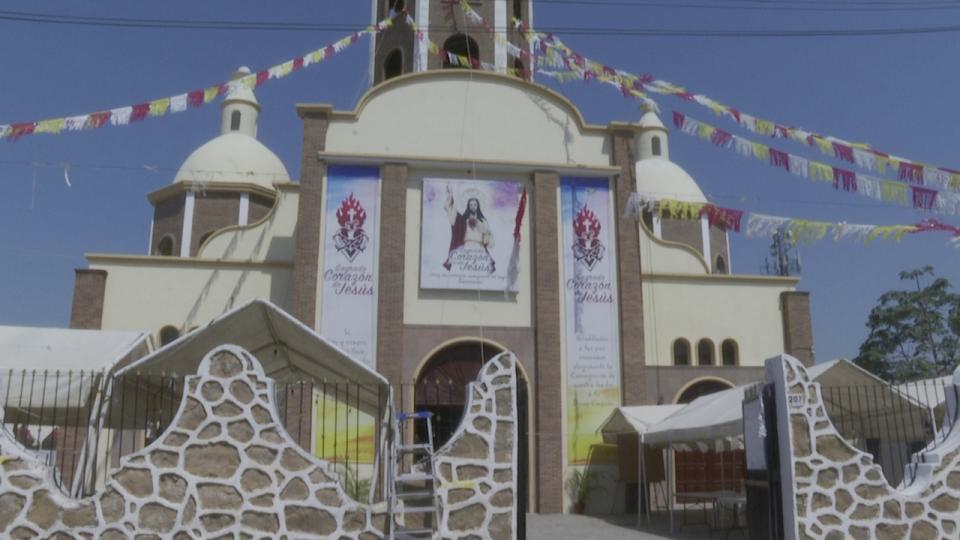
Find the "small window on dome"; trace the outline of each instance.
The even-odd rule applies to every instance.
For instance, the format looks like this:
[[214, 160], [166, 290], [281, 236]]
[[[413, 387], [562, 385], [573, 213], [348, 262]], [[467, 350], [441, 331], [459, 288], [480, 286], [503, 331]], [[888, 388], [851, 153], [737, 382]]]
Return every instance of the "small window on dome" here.
[[728, 272], [726, 261], [722, 255], [717, 255], [716, 261], [714, 269], [714, 273], [721, 274], [727, 274]]
[[384, 80], [387, 80], [403, 74], [403, 55], [401, 49], [396, 49], [387, 56], [384, 62]]
[[241, 111], [233, 111], [231, 114], [231, 128], [230, 126], [231, 131], [237, 131], [240, 129], [241, 119]]
[[172, 235], [168, 234], [161, 238], [155, 250], [155, 255], [164, 256], [174, 256], [174, 239]]
[[159, 333], [159, 337], [161, 346], [164, 346], [174, 341], [180, 337], [180, 333], [178, 329], [171, 325], [169, 325], [162, 328]]
[[651, 151], [653, 156], [661, 156], [662, 153], [660, 137], [656, 136], [651, 139]]

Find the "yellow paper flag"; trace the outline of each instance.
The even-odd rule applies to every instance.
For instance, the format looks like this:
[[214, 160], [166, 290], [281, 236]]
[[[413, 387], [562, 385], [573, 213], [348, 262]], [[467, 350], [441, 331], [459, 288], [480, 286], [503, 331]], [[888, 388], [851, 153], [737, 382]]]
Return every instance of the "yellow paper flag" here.
[[904, 205], [908, 204], [908, 185], [888, 180], [883, 180], [881, 187], [881, 196], [882, 200], [890, 202], [898, 202]]
[[809, 174], [811, 180], [820, 181], [833, 182], [834, 180], [833, 168], [826, 164], [820, 162], [810, 161], [809, 164]]
[[40, 121], [34, 131], [34, 133], [43, 133], [58, 134], [63, 129], [65, 122], [65, 118], [60, 118], [54, 119]]
[[769, 161], [769, 148], [766, 146], [759, 143], [754, 142], [750, 144], [752, 144], [753, 152], [754, 156], [759, 160], [764, 161]]
[[766, 120], [759, 119], [755, 119], [755, 126], [756, 132], [766, 135], [773, 135], [774, 131], [774, 124]]
[[217, 97], [219, 93], [219, 86], [214, 86], [204, 89], [204, 103], [209, 103], [213, 101]]
[[169, 107], [170, 103], [169, 98], [163, 98], [156, 100], [149, 103], [149, 116], [160, 116], [165, 115]]

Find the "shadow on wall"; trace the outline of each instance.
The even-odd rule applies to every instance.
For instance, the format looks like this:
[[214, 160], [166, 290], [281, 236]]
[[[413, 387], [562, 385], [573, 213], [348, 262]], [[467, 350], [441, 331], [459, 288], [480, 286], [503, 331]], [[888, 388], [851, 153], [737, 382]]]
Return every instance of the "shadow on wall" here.
[[[85, 499], [69, 499], [53, 486], [52, 470], [41, 463], [4, 431], [0, 436], [0, 536], [5, 538], [118, 539], [166, 537], [178, 540], [212, 537], [249, 537], [348, 538], [356, 540], [384, 539], [388, 523], [386, 505], [358, 504], [343, 491], [339, 477], [326, 462], [318, 460], [301, 449], [279, 423], [272, 380], [266, 378], [259, 362], [241, 347], [223, 345], [210, 352], [201, 363], [196, 376], [188, 378], [183, 400], [170, 428], [144, 450], [123, 459], [99, 494]], [[480, 381], [489, 391], [500, 392], [494, 387], [515, 388], [515, 376], [504, 382]], [[494, 449], [502, 446], [499, 424], [491, 442]], [[481, 538], [510, 538], [484, 530], [479, 532]], [[485, 494], [480, 503], [487, 509], [492, 502]], [[512, 375], [512, 355], [497, 366], [509, 364]]]

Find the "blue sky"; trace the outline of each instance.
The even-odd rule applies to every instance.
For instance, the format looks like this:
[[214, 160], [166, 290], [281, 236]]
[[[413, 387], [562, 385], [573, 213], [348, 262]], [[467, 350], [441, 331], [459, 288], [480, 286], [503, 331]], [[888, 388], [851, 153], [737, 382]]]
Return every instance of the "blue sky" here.
[[[628, 71], [650, 73], [761, 117], [858, 142], [916, 160], [960, 169], [957, 140], [960, 34], [942, 33], [883, 37], [723, 38], [560, 35], [568, 45], [586, 55]], [[186, 155], [219, 131], [219, 107], [214, 105], [130, 126], [76, 134], [42, 135], [0, 145], [0, 304], [0, 324], [67, 326], [75, 268], [85, 266], [84, 252], [146, 253], [151, 214], [146, 194], [170, 182]], [[341, 38], [344, 32], [269, 32], [82, 27], [0, 21], [0, 64], [3, 68], [0, 124], [64, 116], [141, 102], [220, 82], [241, 64], [258, 70]], [[865, 334], [866, 315], [881, 293], [898, 285], [897, 272], [929, 264], [960, 286], [960, 251], [947, 247], [944, 234], [911, 236], [900, 243], [823, 242], [801, 248], [804, 267], [801, 288], [812, 292], [814, 328], [818, 360], [854, 355]], [[535, 7], [535, 23], [542, 27], [625, 27], [675, 29], [839, 29], [938, 26], [960, 23], [960, 9], [897, 11], [817, 11], [776, 9], [824, 6], [813, 2], [677, 2], [725, 9], [657, 7], [654, 1], [588, 5], [545, 3]], [[670, 139], [672, 159], [689, 171], [715, 203], [759, 212], [812, 219], [883, 224], [914, 223], [928, 216], [833, 190], [676, 133]], [[49, 0], [43, 3], [0, 1], [1, 10], [96, 16], [219, 20], [355, 23], [358, 28], [369, 22], [370, 4], [364, 0], [154, 2]], [[281, 157], [294, 178], [298, 176], [301, 127], [293, 106], [299, 102], [322, 102], [349, 109], [367, 88], [368, 45], [362, 43], [317, 66], [263, 86], [257, 92], [262, 108], [259, 138]], [[637, 108], [609, 87], [576, 82], [559, 86], [544, 80], [576, 103], [591, 123], [637, 120]], [[735, 273], [759, 272], [769, 242], [735, 235], [731, 240]], [[752, 138], [702, 109], [670, 97], [658, 97], [666, 117], [674, 109]], [[779, 148], [812, 158], [819, 154], [792, 143], [778, 142]], [[64, 181], [64, 164], [70, 164], [71, 188]], [[832, 5], [855, 8], [849, 1]]]

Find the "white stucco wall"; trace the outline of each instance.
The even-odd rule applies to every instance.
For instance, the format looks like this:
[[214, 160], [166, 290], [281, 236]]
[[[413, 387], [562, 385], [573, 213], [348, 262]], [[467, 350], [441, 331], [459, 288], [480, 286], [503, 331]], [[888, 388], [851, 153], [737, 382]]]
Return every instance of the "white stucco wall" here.
[[[404, 294], [404, 323], [409, 324], [420, 324], [466, 326], [528, 327], [532, 325], [532, 296], [535, 286], [531, 271], [531, 250], [533, 234], [531, 227], [531, 216], [532, 200], [528, 200], [527, 211], [521, 229], [520, 272], [518, 280], [518, 292], [507, 295], [499, 291], [486, 291], [428, 290], [420, 288], [421, 221], [423, 177], [432, 177], [463, 179], [472, 179], [473, 175], [466, 175], [463, 171], [445, 170], [412, 169], [408, 177], [406, 209]], [[526, 175], [497, 173], [485, 173], [478, 171], [475, 178], [515, 181], [528, 189], [528, 197], [532, 197], [532, 185]]]
[[504, 162], [573, 164], [610, 167], [609, 147], [604, 128], [584, 127], [578, 112], [565, 99], [542, 87], [530, 85], [510, 76], [471, 71], [471, 77], [464, 78], [462, 72], [435, 71], [429, 73], [398, 77], [374, 88], [358, 106], [356, 118], [352, 113], [336, 113], [329, 127], [325, 151], [330, 153], [392, 155], [407, 157], [491, 160]]
[[104, 303], [102, 328], [113, 330], [144, 330], [157, 334], [162, 327], [168, 325], [186, 329], [201, 325], [230, 309], [257, 298], [265, 298], [285, 309], [289, 302], [292, 266], [285, 264], [236, 264], [211, 261], [89, 255], [90, 268], [108, 271]]
[[780, 293], [793, 290], [792, 281], [764, 277], [716, 276], [649, 275], [644, 277], [643, 291], [644, 303], [644, 324], [646, 357], [648, 365], [672, 365], [672, 342], [681, 336], [691, 342], [692, 362], [696, 362], [696, 344], [702, 337], [713, 340], [716, 365], [720, 363], [720, 345], [724, 339], [732, 338], [738, 343], [740, 366], [763, 366], [764, 359], [784, 351], [783, 327], [780, 306]]
[[199, 250], [198, 259], [218, 259], [240, 261], [263, 261], [292, 262], [294, 250], [294, 234], [297, 218], [299, 189], [296, 184], [288, 183], [277, 185], [277, 201], [269, 213], [262, 220], [242, 226], [225, 228], [211, 236]]

